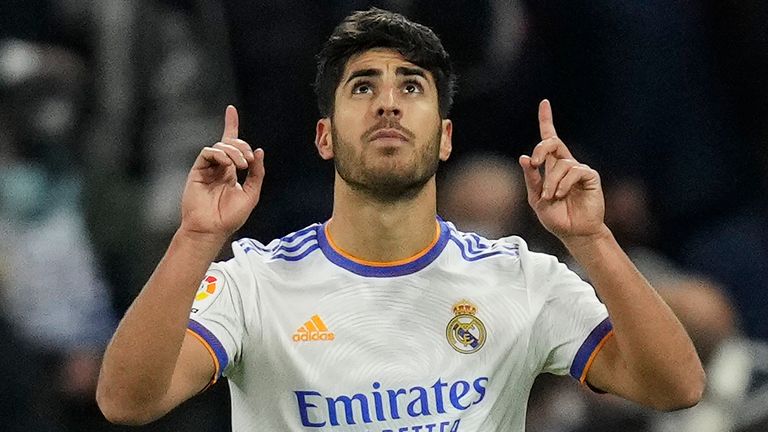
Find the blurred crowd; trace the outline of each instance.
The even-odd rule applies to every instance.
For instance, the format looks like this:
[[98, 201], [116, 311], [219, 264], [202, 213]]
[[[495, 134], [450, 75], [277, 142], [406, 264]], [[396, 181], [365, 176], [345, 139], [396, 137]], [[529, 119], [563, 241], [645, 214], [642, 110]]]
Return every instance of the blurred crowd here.
[[[398, 11], [435, 29], [459, 69], [459, 91], [451, 116], [454, 121], [454, 155], [438, 173], [439, 213], [459, 227], [490, 237], [521, 235], [534, 249], [553, 253], [568, 262], [564, 249], [540, 227], [528, 206], [516, 158], [538, 143], [536, 109], [539, 99], [551, 99], [558, 132], [577, 157], [602, 173], [608, 224], [626, 250], [688, 329], [709, 373], [705, 400], [691, 410], [662, 415], [584, 388], [566, 378], [542, 376], [532, 391], [528, 420], [530, 431], [750, 432], [768, 430], [768, 199], [768, 3], [757, 0], [714, 2], [633, 1], [427, 0], [281, 2], [234, 0], [5, 0], [0, 7], [0, 337], [6, 348], [0, 356], [0, 417], [7, 431], [107, 431], [127, 429], [106, 424], [94, 404], [94, 389], [102, 352], [114, 328], [158, 261], [179, 221], [179, 201], [186, 174], [200, 148], [214, 143], [221, 131], [225, 104], [234, 103], [240, 109], [242, 138], [265, 151], [267, 176], [260, 204], [239, 234], [265, 241], [327, 218], [332, 208], [332, 165], [319, 160], [312, 144], [317, 113], [312, 87], [315, 55], [334, 26], [352, 10], [376, 6]], [[214, 432], [230, 430], [227, 387], [220, 383], [155, 424], [130, 430]]]

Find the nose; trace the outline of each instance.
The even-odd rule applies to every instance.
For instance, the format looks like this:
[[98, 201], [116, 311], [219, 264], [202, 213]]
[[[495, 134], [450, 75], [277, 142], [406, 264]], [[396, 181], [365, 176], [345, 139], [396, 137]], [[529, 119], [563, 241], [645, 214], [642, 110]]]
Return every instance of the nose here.
[[394, 117], [399, 119], [402, 114], [401, 108], [398, 101], [396, 88], [391, 87], [380, 93], [377, 102], [377, 109], [376, 113], [378, 117]]

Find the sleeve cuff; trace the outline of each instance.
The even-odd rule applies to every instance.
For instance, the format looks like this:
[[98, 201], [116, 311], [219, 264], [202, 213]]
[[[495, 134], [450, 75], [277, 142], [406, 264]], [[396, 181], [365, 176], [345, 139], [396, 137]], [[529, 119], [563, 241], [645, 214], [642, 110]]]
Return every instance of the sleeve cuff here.
[[580, 347], [576, 354], [570, 369], [570, 375], [584, 384], [587, 374], [597, 354], [602, 348], [607, 341], [613, 334], [613, 327], [609, 318], [607, 318], [595, 327]]
[[226, 368], [229, 362], [227, 353], [223, 346], [215, 335], [197, 321], [190, 319], [188, 325], [187, 331], [203, 344], [210, 354], [214, 363], [215, 371], [213, 375], [211, 384], [216, 382]]

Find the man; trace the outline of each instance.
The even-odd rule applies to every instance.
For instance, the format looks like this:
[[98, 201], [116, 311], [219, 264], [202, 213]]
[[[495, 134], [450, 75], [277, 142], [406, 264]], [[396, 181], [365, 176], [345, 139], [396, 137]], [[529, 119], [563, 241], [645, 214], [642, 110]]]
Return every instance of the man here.
[[[538, 111], [542, 140], [530, 156], [520, 157], [530, 201], [543, 225], [561, 239], [588, 272], [611, 317], [589, 286], [550, 256], [530, 252], [519, 237], [493, 241], [459, 231], [436, 216], [435, 170], [451, 153], [452, 122], [447, 119], [454, 79], [447, 54], [433, 32], [396, 14], [376, 9], [353, 14], [338, 26], [320, 54], [316, 86], [322, 118], [316, 126], [316, 145], [321, 158], [334, 160], [336, 169], [333, 217], [265, 245], [247, 238], [233, 243], [233, 260], [210, 264], [228, 237], [242, 225], [258, 201], [264, 173], [263, 152], [239, 139], [236, 108], [227, 107], [222, 141], [202, 150], [189, 175], [182, 201], [182, 222], [166, 254], [124, 318], [106, 352], [97, 395], [102, 411], [113, 422], [138, 424], [155, 420], [223, 375], [230, 381], [234, 430], [445, 431], [522, 431], [528, 392], [535, 376], [541, 372], [568, 373], [590, 386], [665, 410], [695, 405], [703, 390], [704, 375], [692, 344], [678, 321], [621, 251], [603, 222], [603, 197], [597, 172], [575, 161], [555, 132], [549, 102], [543, 101]], [[236, 169], [249, 171], [243, 184], [237, 182]]]

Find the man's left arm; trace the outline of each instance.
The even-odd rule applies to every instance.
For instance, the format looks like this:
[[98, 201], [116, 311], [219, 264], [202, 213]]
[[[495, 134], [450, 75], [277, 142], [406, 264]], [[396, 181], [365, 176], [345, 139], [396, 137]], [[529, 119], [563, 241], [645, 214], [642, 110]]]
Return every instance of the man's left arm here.
[[595, 170], [575, 160], [566, 146], [555, 134], [550, 103], [544, 99], [539, 107], [539, 124], [542, 139], [530, 156], [521, 156], [520, 162], [525, 178], [529, 202], [543, 226], [559, 238], [578, 262], [584, 267], [600, 298], [606, 306], [613, 325], [613, 336], [608, 338], [593, 360], [586, 377], [588, 383], [594, 387], [659, 410], [673, 410], [693, 406], [701, 399], [705, 384], [705, 373], [690, 338], [671, 310], [639, 272], [621, 248], [604, 222], [604, 199], [599, 176]]
[[564, 241], [566, 247], [587, 273], [600, 298], [608, 310], [614, 333], [596, 355], [585, 379], [593, 387], [657, 409], [666, 411], [685, 408], [695, 405], [701, 399], [705, 383], [705, 373], [690, 338], [676, 316], [635, 267], [606, 227], [602, 233], [590, 238], [572, 238]]

